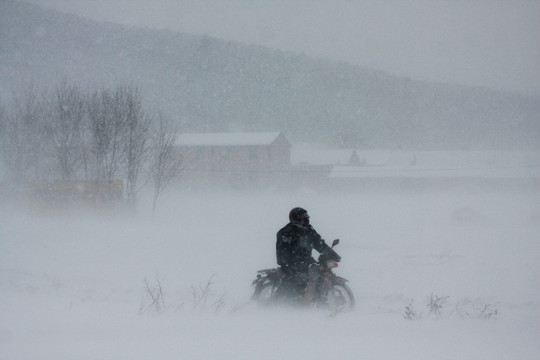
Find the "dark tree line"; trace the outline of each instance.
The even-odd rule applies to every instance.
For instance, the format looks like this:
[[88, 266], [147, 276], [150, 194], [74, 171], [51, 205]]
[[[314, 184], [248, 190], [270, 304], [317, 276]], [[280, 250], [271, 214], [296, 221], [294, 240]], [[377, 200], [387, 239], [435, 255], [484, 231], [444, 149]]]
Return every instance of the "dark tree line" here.
[[149, 182], [154, 185], [154, 205], [164, 187], [177, 176], [181, 167], [182, 155], [174, 152], [175, 130], [160, 116], [151, 116], [143, 109], [141, 91], [133, 85], [120, 85], [112, 89], [106, 88], [90, 91], [83, 91], [76, 85], [63, 80], [51, 91], [38, 91], [31, 87], [20, 93], [14, 94], [9, 101], [0, 105], [0, 180], [14, 192], [22, 185], [37, 182], [60, 181], [64, 182], [83, 181], [108, 185], [119, 180], [123, 180], [126, 203], [135, 205], [138, 191]]

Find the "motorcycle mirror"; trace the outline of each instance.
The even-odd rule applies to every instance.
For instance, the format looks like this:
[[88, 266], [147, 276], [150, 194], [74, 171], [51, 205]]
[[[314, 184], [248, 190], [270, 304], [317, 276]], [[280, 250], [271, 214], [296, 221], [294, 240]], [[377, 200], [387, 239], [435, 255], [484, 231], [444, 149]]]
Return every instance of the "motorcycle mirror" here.
[[332, 244], [332, 248], [335, 246], [339, 244], [340, 240], [339, 239], [335, 239]]

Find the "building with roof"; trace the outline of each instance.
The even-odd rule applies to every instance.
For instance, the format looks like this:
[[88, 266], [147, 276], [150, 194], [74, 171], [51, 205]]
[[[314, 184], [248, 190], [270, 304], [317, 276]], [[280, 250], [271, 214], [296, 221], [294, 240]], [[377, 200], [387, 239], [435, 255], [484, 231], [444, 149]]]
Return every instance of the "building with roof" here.
[[288, 180], [290, 168], [290, 151], [291, 145], [281, 132], [265, 132], [257, 133], [186, 133], [178, 135], [175, 145], [176, 150], [183, 156], [184, 160], [183, 170], [179, 180], [183, 184], [191, 187], [204, 186], [241, 188], [279, 185]]
[[366, 150], [326, 149], [306, 145], [293, 147], [291, 154], [294, 183], [305, 186], [313, 186], [320, 188], [366, 189], [375, 187], [394, 188], [436, 188], [452, 186], [509, 187], [523, 188], [540, 186], [540, 151], [436, 151]]
[[364, 166], [354, 166], [338, 165], [333, 167], [328, 177], [328, 182], [335, 186], [344, 185], [354, 188], [372, 186], [379, 186], [406, 188], [436, 188], [454, 186], [504, 187], [537, 188], [540, 184], [540, 152], [532, 151], [417, 151], [413, 152], [401, 151], [373, 151], [361, 152], [362, 158], [368, 160]]
[[327, 183], [330, 174], [335, 166], [342, 166], [355, 167], [365, 165], [365, 159], [360, 159], [355, 149], [326, 149], [315, 146], [302, 145], [292, 147], [291, 154], [291, 161], [292, 165], [291, 172], [291, 178], [293, 183], [298, 186], [316, 186]]

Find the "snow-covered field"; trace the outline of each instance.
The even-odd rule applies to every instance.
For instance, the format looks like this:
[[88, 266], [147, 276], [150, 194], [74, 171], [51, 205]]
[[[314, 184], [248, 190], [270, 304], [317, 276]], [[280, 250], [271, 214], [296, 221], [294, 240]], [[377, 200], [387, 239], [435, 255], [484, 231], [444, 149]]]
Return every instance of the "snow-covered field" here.
[[[0, 359], [132, 359], [475, 359], [538, 359], [540, 348], [540, 191], [481, 190], [468, 188], [434, 192], [380, 191], [317, 193], [306, 189], [288, 193], [169, 193], [158, 205], [158, 211], [153, 221], [142, 201], [137, 214], [43, 214], [2, 206], [0, 212]], [[262, 309], [250, 303], [251, 283], [257, 270], [275, 266], [275, 232], [286, 223], [289, 209], [301, 205], [309, 210], [313, 225], [328, 242], [339, 237], [342, 243], [336, 248], [343, 260], [336, 273], [349, 279], [358, 303], [353, 313], [330, 314], [322, 310]], [[151, 293], [158, 301], [152, 306]]]

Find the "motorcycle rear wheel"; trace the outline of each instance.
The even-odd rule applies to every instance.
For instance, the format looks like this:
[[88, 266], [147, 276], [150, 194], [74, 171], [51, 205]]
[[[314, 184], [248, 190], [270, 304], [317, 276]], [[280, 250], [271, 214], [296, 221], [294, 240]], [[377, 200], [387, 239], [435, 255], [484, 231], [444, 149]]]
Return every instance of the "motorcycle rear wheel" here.
[[353, 310], [355, 306], [355, 299], [351, 289], [345, 284], [333, 284], [332, 288], [328, 293], [327, 298], [327, 302], [329, 309], [333, 312], [339, 312], [341, 311], [348, 312]]

